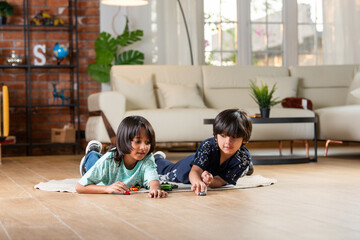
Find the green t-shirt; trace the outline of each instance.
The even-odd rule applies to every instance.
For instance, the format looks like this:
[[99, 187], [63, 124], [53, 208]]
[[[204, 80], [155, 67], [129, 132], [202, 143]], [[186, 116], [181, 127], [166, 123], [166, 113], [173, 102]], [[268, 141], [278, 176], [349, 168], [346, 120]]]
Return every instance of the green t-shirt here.
[[148, 186], [152, 180], [159, 180], [158, 174], [156, 168], [155, 160], [152, 153], [148, 155], [142, 160], [138, 161], [133, 169], [129, 170], [125, 167], [123, 159], [120, 164], [120, 166], [115, 162], [114, 157], [114, 153], [110, 151], [101, 157], [94, 165], [79, 181], [80, 184], [84, 186], [92, 184], [97, 185], [110, 185], [118, 181], [123, 182], [128, 188], [137, 184], [144, 186]]

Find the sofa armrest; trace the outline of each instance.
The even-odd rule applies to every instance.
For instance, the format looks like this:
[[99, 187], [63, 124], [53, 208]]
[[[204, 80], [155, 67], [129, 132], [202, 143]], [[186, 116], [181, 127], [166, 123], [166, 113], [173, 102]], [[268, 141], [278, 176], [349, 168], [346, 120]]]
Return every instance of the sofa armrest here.
[[120, 93], [113, 91], [107, 91], [91, 94], [88, 98], [88, 108], [89, 112], [93, 112], [100, 111], [105, 115], [116, 134], [118, 126], [123, 118], [124, 114], [125, 114], [126, 100], [125, 96]]

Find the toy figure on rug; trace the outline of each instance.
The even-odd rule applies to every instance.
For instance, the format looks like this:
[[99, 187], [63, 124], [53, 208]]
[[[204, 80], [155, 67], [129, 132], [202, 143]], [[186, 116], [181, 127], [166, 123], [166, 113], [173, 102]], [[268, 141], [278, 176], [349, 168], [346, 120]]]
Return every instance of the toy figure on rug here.
[[251, 161], [251, 155], [244, 146], [249, 141], [252, 130], [252, 123], [248, 114], [243, 111], [236, 109], [229, 109], [223, 111], [216, 116], [213, 126], [213, 133], [214, 137], [208, 139], [202, 142], [196, 153], [189, 156], [175, 163], [173, 163], [165, 159], [166, 157], [163, 152], [158, 152], [154, 154], [157, 170], [160, 176], [160, 181], [167, 181], [185, 183], [191, 183], [192, 189], [196, 195], [205, 195], [208, 186], [212, 188], [220, 187], [228, 183], [235, 185], [239, 178], [253, 173], [253, 165]]
[[123, 119], [118, 128], [116, 138], [116, 148], [112, 149], [102, 156], [100, 153], [102, 148], [101, 142], [93, 140], [89, 142], [86, 149], [86, 153], [80, 164], [81, 173], [86, 172], [79, 181], [76, 186], [77, 193], [108, 193], [129, 194], [129, 187], [139, 184], [143, 186], [149, 186], [150, 190], [148, 196], [151, 198], [167, 197], [167, 193], [161, 189], [158, 174], [157, 174], [155, 161], [152, 152], [155, 147], [155, 134], [151, 125], [146, 119], [140, 116], [130, 116]]

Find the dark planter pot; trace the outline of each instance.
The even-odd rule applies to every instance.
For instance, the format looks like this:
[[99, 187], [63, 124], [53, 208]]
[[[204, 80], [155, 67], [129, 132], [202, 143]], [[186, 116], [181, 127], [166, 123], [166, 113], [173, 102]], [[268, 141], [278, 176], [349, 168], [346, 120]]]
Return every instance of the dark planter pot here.
[[7, 19], [8, 18], [4, 16], [0, 16], [0, 25], [6, 25]]
[[260, 108], [260, 113], [262, 118], [269, 118], [270, 112], [270, 108]]

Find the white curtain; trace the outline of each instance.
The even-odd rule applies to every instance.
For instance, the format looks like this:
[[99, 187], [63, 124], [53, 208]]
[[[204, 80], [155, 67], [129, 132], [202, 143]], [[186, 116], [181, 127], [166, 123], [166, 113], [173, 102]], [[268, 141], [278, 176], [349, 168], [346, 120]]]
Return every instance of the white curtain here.
[[360, 0], [323, 0], [323, 13], [324, 23], [323, 38], [324, 64], [360, 64]]
[[[191, 65], [190, 50], [185, 26], [178, 2], [177, 0], [151, 0], [152, 17], [153, 51], [153, 64], [179, 65]], [[199, 64], [198, 58], [199, 45], [197, 42], [198, 36], [202, 34], [199, 30], [199, 23], [196, 23], [197, 16], [200, 12], [198, 10], [202, 1], [186, 0], [180, 0], [185, 14], [186, 21], [188, 26], [194, 64], [195, 65]]]

